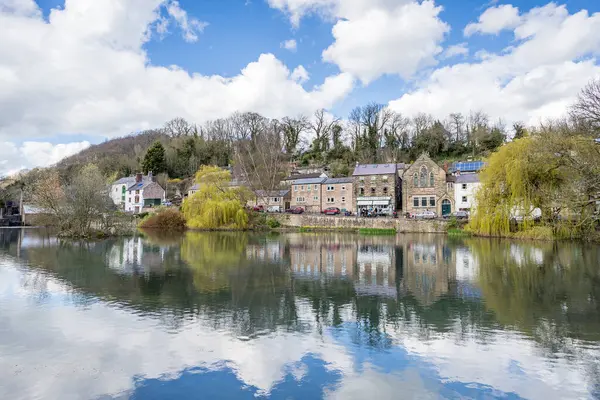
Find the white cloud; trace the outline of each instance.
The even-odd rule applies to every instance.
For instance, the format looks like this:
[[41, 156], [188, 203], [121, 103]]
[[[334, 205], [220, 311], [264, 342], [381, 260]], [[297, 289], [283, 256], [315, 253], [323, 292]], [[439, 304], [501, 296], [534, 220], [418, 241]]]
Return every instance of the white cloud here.
[[418, 70], [436, 63], [435, 56], [442, 52], [441, 42], [450, 27], [438, 18], [442, 7], [436, 7], [432, 1], [426, 1], [422, 3], [410, 3], [391, 10], [381, 9], [371, 9], [355, 19], [338, 21], [333, 28], [334, 43], [323, 52], [323, 58], [338, 65], [342, 71], [351, 73], [361, 79], [366, 84], [384, 74], [397, 74], [408, 79]]
[[293, 71], [291, 75], [291, 79], [301, 84], [302, 84], [309, 80], [309, 75], [305, 68], [301, 65], [296, 68]]
[[310, 112], [318, 108], [328, 108], [353, 89], [353, 77], [343, 73], [327, 78], [321, 85], [305, 91], [287, 67], [271, 54], [262, 54], [233, 77], [209, 76], [188, 72], [176, 66], [167, 67], [153, 66], [142, 46], [154, 35], [166, 33], [165, 18], [176, 20], [189, 40], [196, 36], [198, 26], [170, 0], [66, 0], [64, 8], [52, 10], [46, 22], [36, 8], [31, 9], [31, 1], [11, 0], [11, 7], [2, 7], [0, 15], [0, 140], [10, 140], [17, 134], [21, 137], [38, 137], [76, 133], [92, 135], [113, 136], [162, 125], [168, 119], [181, 116], [195, 122], [227, 116], [235, 111], [257, 111], [271, 118]]
[[207, 22], [200, 21], [195, 18], [189, 18], [187, 12], [180, 7], [179, 2], [175, 0], [171, 0], [167, 7], [168, 14], [175, 20], [182, 30], [184, 40], [187, 42], [196, 42], [198, 39], [198, 34], [203, 32], [205, 28], [209, 25]]
[[281, 47], [290, 51], [295, 52], [297, 49], [297, 44], [296, 40], [292, 39], [290, 39], [281, 43], [280, 47]]
[[497, 34], [506, 29], [510, 29], [518, 26], [521, 20], [518, 8], [508, 4], [507, 4], [489, 8], [481, 14], [477, 23], [469, 23], [464, 30], [465, 36], [470, 36], [476, 33], [489, 34]]
[[520, 16], [520, 24], [514, 28], [515, 37], [521, 41], [497, 54], [483, 50], [478, 53], [481, 61], [474, 63], [462, 63], [437, 69], [423, 81], [417, 83], [416, 89], [389, 103], [393, 109], [409, 114], [428, 111], [441, 119], [452, 112], [467, 112], [471, 110], [483, 110], [495, 119], [501, 117], [509, 122], [519, 120], [533, 124], [545, 118], [563, 116], [568, 105], [574, 101], [579, 90], [593, 77], [600, 77], [600, 68], [594, 55], [600, 54], [600, 23], [600, 13], [590, 14], [584, 10], [571, 15], [567, 12], [566, 7], [551, 3], [543, 7], [536, 8]]
[[293, 26], [298, 26], [302, 17], [309, 14], [316, 14], [325, 19], [335, 21], [332, 31], [335, 40], [333, 44], [323, 52], [323, 60], [336, 64], [344, 72], [350, 73], [362, 80], [366, 84], [385, 74], [397, 74], [408, 79], [418, 70], [436, 64], [435, 57], [443, 51], [440, 44], [451, 27], [438, 17], [442, 9], [430, 0], [421, 2], [404, 0], [267, 0], [271, 6], [287, 14]]
[[47, 142], [38, 142], [28, 141], [19, 146], [12, 142], [0, 142], [0, 177], [13, 174], [23, 169], [28, 169], [36, 167], [46, 167], [55, 164], [64, 158], [73, 155], [90, 146], [90, 143], [86, 141], [63, 144], [54, 144]]
[[453, 45], [449, 47], [443, 52], [442, 57], [443, 59], [447, 59], [459, 56], [465, 56], [469, 54], [469, 49], [467, 43], [462, 43], [454, 45]]

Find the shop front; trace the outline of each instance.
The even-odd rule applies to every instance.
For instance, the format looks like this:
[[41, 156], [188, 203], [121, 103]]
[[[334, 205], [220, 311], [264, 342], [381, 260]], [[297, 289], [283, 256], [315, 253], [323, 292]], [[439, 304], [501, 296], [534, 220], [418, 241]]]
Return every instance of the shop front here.
[[393, 215], [394, 209], [393, 201], [392, 197], [357, 197], [357, 215], [361, 216], [372, 215]]

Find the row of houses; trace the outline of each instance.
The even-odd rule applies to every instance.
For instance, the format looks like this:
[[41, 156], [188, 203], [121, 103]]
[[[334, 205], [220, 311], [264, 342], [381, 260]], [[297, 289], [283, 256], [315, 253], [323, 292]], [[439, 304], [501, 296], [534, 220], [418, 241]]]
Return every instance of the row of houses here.
[[424, 153], [413, 164], [357, 164], [351, 177], [329, 178], [326, 172], [291, 175], [282, 182], [286, 189], [271, 192], [259, 191], [253, 204], [269, 208], [277, 207], [282, 210], [292, 207], [302, 207], [308, 213], [318, 213], [329, 207], [336, 207], [341, 210], [359, 214], [364, 210], [372, 210], [377, 209], [378, 213], [391, 215], [395, 211], [414, 214], [424, 210], [432, 211], [441, 216], [457, 211], [469, 211], [475, 207], [475, 195], [480, 184], [478, 174], [484, 164], [480, 161], [455, 163], [449, 166], [440, 166]]

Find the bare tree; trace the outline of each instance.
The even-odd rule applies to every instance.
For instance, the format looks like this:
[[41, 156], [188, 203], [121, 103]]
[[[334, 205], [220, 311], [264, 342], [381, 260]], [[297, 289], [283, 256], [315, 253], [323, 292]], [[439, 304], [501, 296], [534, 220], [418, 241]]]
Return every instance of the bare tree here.
[[593, 79], [579, 93], [577, 102], [571, 107], [571, 114], [574, 119], [581, 121], [590, 128], [596, 131], [600, 131], [600, 79]]
[[456, 143], [460, 143], [463, 138], [464, 127], [465, 121], [464, 116], [460, 113], [452, 113], [449, 115], [451, 128], [449, 130], [453, 133]]
[[419, 113], [413, 117], [412, 120], [414, 131], [414, 136], [419, 136], [433, 125], [434, 121], [433, 117], [429, 114], [423, 113]]
[[169, 121], [164, 125], [163, 129], [164, 133], [172, 137], [176, 137], [187, 136], [191, 135], [198, 134], [198, 129], [195, 125], [191, 124], [183, 118], [179, 117]]
[[310, 124], [310, 128], [314, 134], [313, 146], [315, 151], [320, 153], [328, 150], [333, 127], [339, 123], [339, 118], [331, 118], [324, 109], [318, 109], [314, 115], [313, 120]]

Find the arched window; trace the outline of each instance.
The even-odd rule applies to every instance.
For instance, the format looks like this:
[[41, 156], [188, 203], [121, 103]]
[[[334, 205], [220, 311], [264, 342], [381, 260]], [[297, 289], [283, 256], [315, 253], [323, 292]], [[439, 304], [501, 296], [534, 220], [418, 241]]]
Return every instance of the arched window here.
[[418, 183], [418, 176], [416, 172], [413, 177], [413, 185], [414, 187], [418, 187], [419, 186]]
[[426, 167], [422, 167], [420, 173], [420, 187], [427, 187], [428, 173], [428, 171]]
[[434, 187], [435, 178], [434, 177], [434, 173], [432, 172], [431, 171], [429, 179], [429, 183], [431, 187]]

